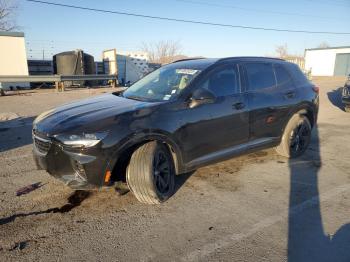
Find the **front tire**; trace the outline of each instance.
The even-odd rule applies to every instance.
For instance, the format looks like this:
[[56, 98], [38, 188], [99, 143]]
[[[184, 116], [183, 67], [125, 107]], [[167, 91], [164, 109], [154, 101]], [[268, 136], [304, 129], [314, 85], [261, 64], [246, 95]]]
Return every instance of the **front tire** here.
[[306, 150], [310, 142], [311, 138], [311, 130], [312, 130], [310, 122], [306, 116], [295, 114], [289, 121], [284, 131], [280, 145], [276, 147], [277, 153], [285, 157], [290, 158], [295, 158], [303, 154]]
[[165, 144], [152, 141], [141, 146], [132, 154], [126, 176], [127, 183], [130, 189], [138, 200], [143, 203], [150, 204], [158, 204], [167, 200], [174, 193], [175, 183], [175, 170], [172, 156]]
[[349, 112], [350, 114], [350, 106], [345, 106], [344, 108], [345, 112]]

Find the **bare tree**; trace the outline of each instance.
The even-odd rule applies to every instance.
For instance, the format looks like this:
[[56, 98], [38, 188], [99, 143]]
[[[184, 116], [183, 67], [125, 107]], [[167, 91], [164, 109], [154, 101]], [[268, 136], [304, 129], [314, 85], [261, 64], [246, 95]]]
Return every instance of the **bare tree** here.
[[288, 47], [286, 43], [283, 45], [276, 46], [275, 51], [275, 52], [279, 58], [285, 58], [289, 55], [288, 52]]
[[325, 41], [321, 42], [318, 46], [318, 48], [326, 48], [330, 47], [328, 43]]
[[3, 31], [11, 31], [17, 28], [15, 18], [16, 12], [18, 7], [17, 2], [16, 0], [0, 0], [0, 30]]
[[141, 48], [141, 50], [148, 53], [151, 62], [159, 63], [164, 64], [172, 62], [182, 56], [180, 55], [182, 48], [181, 44], [177, 41], [173, 41], [169, 40], [166, 41], [160, 41], [156, 43], [142, 43]]

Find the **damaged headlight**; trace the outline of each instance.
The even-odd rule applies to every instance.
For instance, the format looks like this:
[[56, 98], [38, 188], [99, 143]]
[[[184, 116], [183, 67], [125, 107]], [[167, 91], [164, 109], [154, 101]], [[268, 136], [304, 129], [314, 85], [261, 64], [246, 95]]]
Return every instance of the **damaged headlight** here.
[[108, 132], [97, 132], [95, 133], [84, 133], [80, 135], [73, 134], [69, 135], [59, 135], [55, 136], [56, 139], [65, 145], [67, 145], [75, 147], [92, 147], [96, 145], [107, 136]]

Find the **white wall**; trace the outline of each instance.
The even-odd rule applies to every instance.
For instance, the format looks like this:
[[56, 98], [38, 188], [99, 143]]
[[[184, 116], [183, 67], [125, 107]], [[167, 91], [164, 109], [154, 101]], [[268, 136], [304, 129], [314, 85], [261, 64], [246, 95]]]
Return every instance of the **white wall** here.
[[[16, 36], [12, 36], [11, 33], [0, 32], [0, 75], [28, 75], [28, 69], [26, 52], [25, 48], [25, 44], [24, 35], [19, 33], [12, 33]], [[28, 86], [28, 83], [1, 83], [2, 87], [5, 88], [9, 86]]]
[[311, 69], [311, 72], [312, 76], [332, 76], [334, 75], [334, 71], [336, 56], [337, 53], [350, 53], [350, 48], [339, 48], [335, 49], [330, 49], [310, 50], [306, 50], [305, 53], [305, 67], [306, 71]]

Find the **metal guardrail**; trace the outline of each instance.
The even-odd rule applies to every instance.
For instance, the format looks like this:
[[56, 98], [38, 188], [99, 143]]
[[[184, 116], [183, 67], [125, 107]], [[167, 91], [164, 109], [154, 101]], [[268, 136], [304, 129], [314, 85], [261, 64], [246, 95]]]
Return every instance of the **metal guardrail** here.
[[16, 83], [33, 82], [31, 83], [38, 82], [59, 82], [70, 81], [99, 80], [117, 80], [117, 76], [115, 75], [53, 75], [41, 76], [33, 75], [29, 76], [21, 75], [16, 76], [12, 75], [1, 75], [0, 78], [0, 82], [5, 83]]

